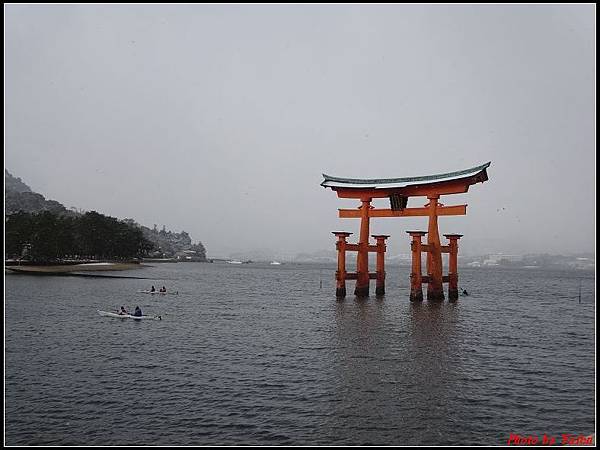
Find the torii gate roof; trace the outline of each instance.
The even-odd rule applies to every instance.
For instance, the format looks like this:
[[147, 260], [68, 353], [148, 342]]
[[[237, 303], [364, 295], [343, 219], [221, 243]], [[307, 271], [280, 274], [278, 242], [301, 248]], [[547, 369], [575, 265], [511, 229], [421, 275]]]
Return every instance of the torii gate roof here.
[[[367, 179], [345, 178], [331, 176], [323, 174], [324, 180], [320, 185], [324, 187], [335, 188], [359, 189], [363, 190], [368, 189], [392, 189], [423, 185], [429, 186], [449, 181], [453, 181], [471, 178], [475, 179], [482, 178], [482, 181], [487, 180], [486, 168], [490, 166], [491, 162], [488, 162], [479, 166], [464, 170], [440, 174], [425, 176], [379, 179]], [[476, 177], [481, 174], [483, 177]]]

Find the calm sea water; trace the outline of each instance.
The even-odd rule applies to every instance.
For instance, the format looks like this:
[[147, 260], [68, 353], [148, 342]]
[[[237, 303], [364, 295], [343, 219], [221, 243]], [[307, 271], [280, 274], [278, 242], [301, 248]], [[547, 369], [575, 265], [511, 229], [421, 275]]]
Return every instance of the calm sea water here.
[[[109, 445], [146, 444], [505, 444], [510, 433], [529, 435], [592, 434], [595, 430], [595, 282], [593, 273], [529, 270], [461, 269], [461, 284], [472, 294], [453, 304], [410, 304], [408, 268], [388, 267], [387, 297], [335, 301], [334, 266], [304, 265], [243, 265], [179, 263], [117, 273], [146, 277], [150, 280], [5, 275], [5, 444]], [[132, 321], [98, 316], [97, 309], [113, 310], [121, 306], [141, 306], [145, 314], [162, 314], [162, 321]], [[135, 292], [152, 284], [180, 291], [178, 296], [152, 296]], [[577, 301], [581, 281], [582, 304]]]

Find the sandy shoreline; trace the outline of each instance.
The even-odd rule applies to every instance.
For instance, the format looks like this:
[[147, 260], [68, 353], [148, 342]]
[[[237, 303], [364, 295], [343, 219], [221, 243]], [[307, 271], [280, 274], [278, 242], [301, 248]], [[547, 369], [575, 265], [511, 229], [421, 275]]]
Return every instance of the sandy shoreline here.
[[101, 264], [95, 263], [89, 264], [58, 265], [40, 266], [5, 266], [5, 269], [22, 273], [63, 273], [89, 271], [118, 271], [142, 268], [147, 266], [142, 264], [122, 263], [103, 263]]

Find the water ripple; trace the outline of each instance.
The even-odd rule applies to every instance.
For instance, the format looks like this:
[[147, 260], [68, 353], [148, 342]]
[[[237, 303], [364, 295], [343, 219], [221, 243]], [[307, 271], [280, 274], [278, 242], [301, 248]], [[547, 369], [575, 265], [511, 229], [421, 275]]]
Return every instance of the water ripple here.
[[[583, 304], [577, 304], [580, 273], [469, 269], [461, 271], [461, 281], [472, 294], [455, 304], [411, 304], [408, 300], [407, 268], [390, 268], [386, 299], [335, 300], [334, 267], [303, 265], [264, 266], [259, 264], [242, 266], [189, 263], [144, 269], [148, 278], [169, 281], [181, 295], [157, 298], [136, 292], [148, 287], [143, 280], [90, 278], [5, 276], [5, 442], [10, 445], [439, 445], [504, 445], [509, 433], [592, 434], [595, 428], [595, 282], [593, 274], [582, 280]], [[125, 321], [97, 316], [96, 309], [114, 309], [139, 305], [147, 314], [162, 314], [162, 321]]]

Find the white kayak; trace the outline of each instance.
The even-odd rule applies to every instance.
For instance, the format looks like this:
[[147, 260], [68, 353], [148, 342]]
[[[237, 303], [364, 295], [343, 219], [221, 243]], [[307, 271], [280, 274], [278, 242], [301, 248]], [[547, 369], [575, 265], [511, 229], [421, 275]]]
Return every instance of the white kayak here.
[[128, 319], [141, 320], [145, 319], [160, 320], [162, 319], [160, 315], [156, 316], [143, 315], [141, 316], [136, 316], [129, 314], [120, 314], [112, 312], [109, 312], [98, 310], [99, 315], [107, 317], [111, 317], [123, 319]]
[[138, 293], [150, 294], [171, 295], [178, 295], [178, 291], [174, 292], [165, 292], [155, 291], [143, 290], [139, 290]]

